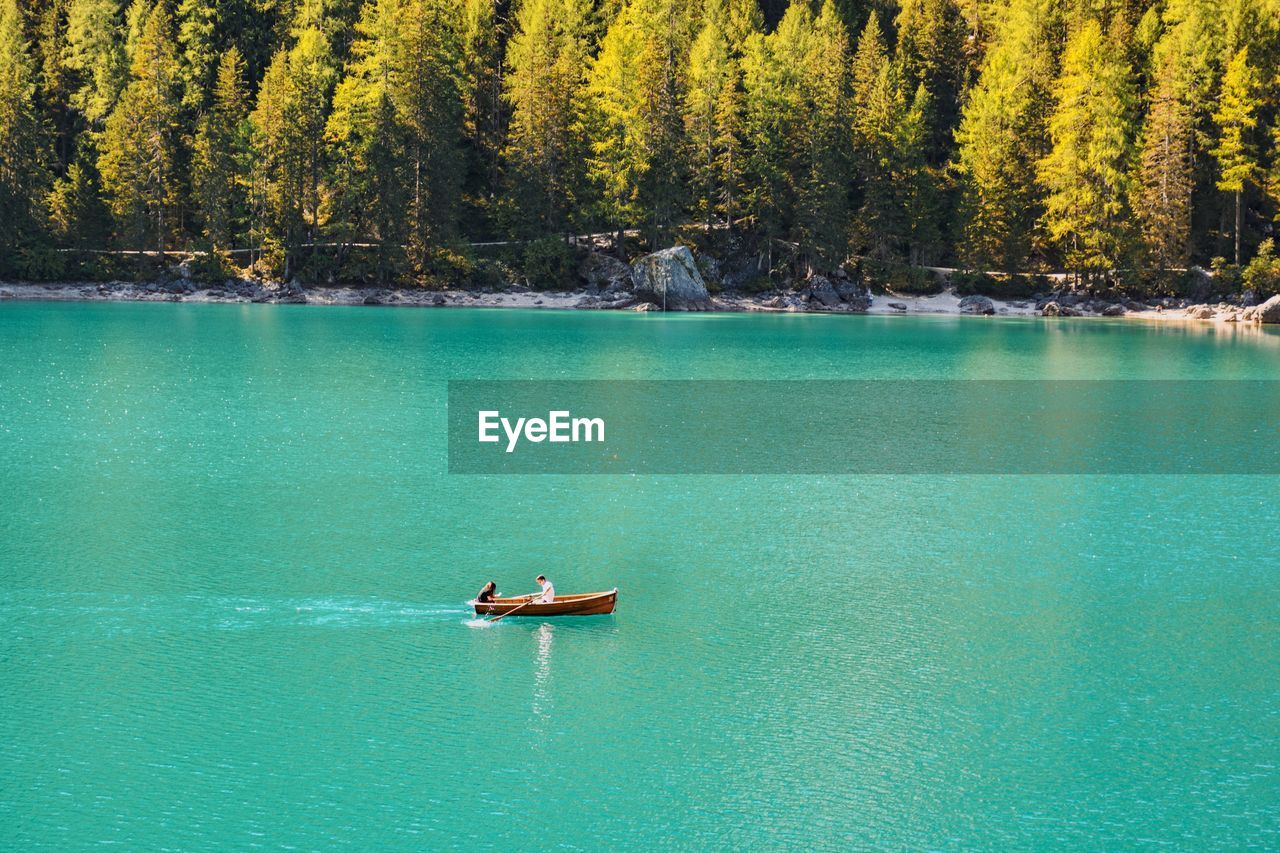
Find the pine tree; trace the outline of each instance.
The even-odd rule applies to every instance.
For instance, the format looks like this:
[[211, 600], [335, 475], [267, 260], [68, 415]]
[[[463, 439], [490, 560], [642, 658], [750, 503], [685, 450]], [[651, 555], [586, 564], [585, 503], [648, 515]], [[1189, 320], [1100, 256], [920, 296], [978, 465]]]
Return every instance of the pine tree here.
[[741, 57], [747, 41], [751, 36], [764, 31], [764, 18], [757, 0], [725, 0], [724, 11], [724, 19], [725, 35], [728, 40], [731, 50], [735, 57]]
[[522, 0], [516, 15], [516, 29], [508, 45], [503, 96], [512, 111], [504, 156], [509, 168], [510, 190], [517, 212], [513, 229], [518, 234], [566, 233], [583, 190], [585, 143], [582, 132], [581, 110], [588, 57], [586, 39], [589, 3], [584, 0]]
[[406, 152], [411, 170], [411, 195], [408, 226], [410, 259], [419, 270], [425, 266], [430, 245], [454, 237], [463, 165], [460, 143], [463, 120], [463, 63], [460, 25], [453, 0], [407, 0], [400, 18], [400, 29], [395, 60], [397, 71], [391, 96], [406, 133]]
[[119, 0], [72, 0], [68, 11], [66, 65], [80, 81], [71, 97], [71, 102], [91, 126], [98, 127], [113, 108], [127, 80], [129, 68], [124, 48], [123, 19]]
[[499, 25], [495, 8], [495, 0], [463, 0], [461, 35], [463, 59], [463, 122], [467, 150], [468, 170], [465, 193], [470, 198], [470, 205], [483, 215], [492, 204], [492, 193], [500, 178], [500, 158], [503, 130], [502, 99], [502, 74]]
[[215, 38], [218, 19], [218, 4], [213, 0], [180, 0], [177, 9], [177, 37], [180, 50], [180, 73], [183, 89], [183, 106], [191, 110], [198, 111], [204, 107], [218, 69], [219, 59]]
[[274, 56], [261, 81], [250, 119], [253, 165], [251, 184], [252, 237], [260, 248], [279, 246], [282, 253], [279, 271], [287, 277], [291, 271], [291, 244], [297, 242], [302, 218], [300, 202], [301, 178], [296, 138], [291, 126], [296, 98], [294, 82], [289, 73], [288, 51], [282, 47]]
[[850, 165], [847, 153], [850, 145], [848, 113], [850, 99], [848, 34], [832, 0], [825, 0], [813, 24], [813, 35], [803, 67], [805, 73], [806, 124], [804, 138], [807, 167], [799, 195], [798, 241], [804, 253], [827, 269], [844, 262], [849, 246], [849, 201]]
[[694, 211], [710, 229], [716, 214], [723, 215], [731, 226], [735, 215], [734, 202], [737, 195], [741, 101], [736, 95], [740, 84], [740, 70], [732, 53], [726, 26], [727, 17], [722, 0], [708, 0], [703, 15], [702, 25], [690, 52], [684, 120], [689, 142]]
[[1147, 259], [1159, 269], [1182, 266], [1186, 262], [1190, 249], [1191, 204], [1194, 185], [1192, 148], [1194, 131], [1192, 110], [1186, 101], [1178, 54], [1166, 49], [1159, 57], [1159, 67], [1143, 130], [1136, 199], [1133, 208], [1139, 220]]
[[683, 75], [690, 39], [691, 21], [680, 0], [630, 0], [608, 30], [588, 76], [588, 92], [592, 138], [589, 173], [601, 191], [605, 219], [619, 227], [644, 225], [650, 245], [655, 245], [675, 220], [683, 197], [684, 177], [680, 168], [683, 144], [683, 117], [679, 109], [685, 92]]
[[32, 43], [31, 57], [37, 80], [37, 102], [50, 127], [53, 136], [54, 154], [54, 168], [58, 169], [70, 161], [78, 126], [71, 105], [71, 94], [76, 83], [75, 75], [67, 64], [67, 31], [70, 0], [49, 0], [40, 14], [37, 33]]
[[1045, 220], [1049, 238], [1058, 245], [1072, 268], [1092, 274], [1113, 270], [1127, 257], [1131, 238], [1128, 207], [1132, 128], [1133, 94], [1130, 73], [1118, 45], [1104, 37], [1100, 26], [1090, 19], [1070, 35], [1064, 54], [1062, 71], [1056, 85], [1057, 105], [1048, 125], [1053, 148], [1039, 164], [1037, 179], [1047, 191]]
[[247, 211], [248, 164], [249, 151], [248, 100], [243, 80], [244, 66], [239, 50], [232, 47], [223, 53], [218, 65], [211, 108], [200, 118], [194, 143], [192, 177], [193, 190], [205, 237], [214, 250], [233, 247], [243, 233]]
[[767, 36], [755, 35], [747, 39], [743, 59], [745, 102], [745, 134], [748, 152], [746, 164], [746, 204], [754, 219], [755, 230], [764, 243], [769, 267], [774, 269], [773, 256], [776, 248], [793, 241], [801, 184], [808, 177], [802, 139], [806, 119], [805, 76], [804, 63], [812, 53], [811, 42], [814, 17], [808, 3], [798, 0], [790, 5], [775, 30]]
[[937, 115], [925, 116], [932, 126], [930, 143], [941, 147], [950, 142], [946, 137], [956, 121], [961, 92], [964, 86], [968, 61], [965, 52], [966, 25], [956, 0], [904, 0], [896, 20], [898, 65], [902, 70], [903, 83], [909, 92], [924, 84]]
[[749, 152], [747, 167], [748, 205], [756, 219], [757, 230], [765, 241], [771, 267], [775, 248], [785, 247], [787, 259], [802, 273], [841, 262], [848, 250], [849, 168], [849, 80], [848, 35], [835, 3], [824, 3], [816, 17], [807, 1], [792, 2], [775, 31], [766, 37], [749, 38], [743, 60], [746, 109], [745, 131]]
[[929, 162], [931, 98], [924, 82], [918, 85], [910, 104], [897, 124], [895, 132], [896, 161], [894, 170], [895, 184], [903, 213], [903, 240], [906, 246], [908, 262], [913, 265], [925, 263], [936, 252], [940, 231], [938, 175]]
[[329, 42], [320, 24], [320, 16], [310, 4], [299, 9], [292, 48], [279, 50], [264, 76], [251, 117], [257, 174], [254, 180], [260, 235], [267, 240], [280, 242], [284, 251], [282, 272], [287, 278], [293, 273], [295, 257], [304, 243], [314, 243], [319, 231], [323, 180], [327, 153], [324, 137], [330, 94], [336, 76]]
[[45, 128], [37, 111], [36, 99], [35, 70], [22, 30], [20, 13], [15, 0], [0, 0], [0, 224], [0, 274], [17, 272], [21, 264], [19, 255], [41, 237], [42, 200], [49, 183]]
[[143, 246], [149, 234], [162, 255], [176, 232], [178, 213], [182, 204], [179, 168], [180, 125], [179, 118], [180, 87], [172, 21], [162, 0], [139, 18], [143, 22], [132, 52], [129, 81], [105, 124], [98, 164], [104, 190], [117, 221], [120, 236], [132, 246]]
[[1239, 266], [1241, 259], [1241, 235], [1243, 224], [1243, 198], [1247, 187], [1258, 179], [1260, 169], [1252, 135], [1258, 123], [1259, 95], [1257, 74], [1250, 64], [1247, 44], [1237, 52], [1227, 67], [1214, 120], [1219, 129], [1218, 143], [1212, 153], [1218, 165], [1217, 189], [1234, 194], [1235, 223], [1234, 232], [1234, 263]]
[[978, 82], [966, 102], [956, 137], [958, 148], [955, 169], [961, 181], [964, 234], [959, 251], [962, 262], [978, 267], [1013, 272], [1021, 268], [1032, 248], [1036, 220], [1042, 201], [1035, 179], [1035, 164], [1047, 150], [1046, 119], [1052, 100], [1049, 93], [1055, 71], [1050, 39], [1056, 25], [1055, 4], [1047, 0], [1013, 0], [986, 56]]
[[905, 227], [894, 167], [898, 159], [898, 128], [907, 110], [896, 69], [890, 61], [877, 16], [873, 11], [859, 39], [852, 66], [852, 141], [862, 192], [857, 239], [862, 248], [874, 258], [889, 259], [896, 255]]

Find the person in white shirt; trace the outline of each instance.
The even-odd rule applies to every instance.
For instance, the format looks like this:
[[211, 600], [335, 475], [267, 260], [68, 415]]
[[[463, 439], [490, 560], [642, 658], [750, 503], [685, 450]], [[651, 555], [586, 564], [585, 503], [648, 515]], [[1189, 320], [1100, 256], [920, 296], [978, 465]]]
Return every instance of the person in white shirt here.
[[542, 575], [538, 575], [536, 581], [541, 588], [541, 594], [535, 599], [535, 603], [551, 603], [554, 599], [554, 586]]

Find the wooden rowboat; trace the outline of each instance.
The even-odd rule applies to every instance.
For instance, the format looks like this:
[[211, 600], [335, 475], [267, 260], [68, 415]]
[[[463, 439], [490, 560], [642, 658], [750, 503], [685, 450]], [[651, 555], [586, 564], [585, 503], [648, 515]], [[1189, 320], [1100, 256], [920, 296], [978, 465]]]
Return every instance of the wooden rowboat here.
[[614, 587], [612, 591], [569, 595], [557, 595], [552, 602], [528, 604], [537, 594], [506, 598], [496, 598], [489, 602], [470, 601], [477, 615], [490, 615], [499, 616], [520, 609], [512, 614], [513, 618], [528, 616], [604, 615], [614, 612], [618, 590]]

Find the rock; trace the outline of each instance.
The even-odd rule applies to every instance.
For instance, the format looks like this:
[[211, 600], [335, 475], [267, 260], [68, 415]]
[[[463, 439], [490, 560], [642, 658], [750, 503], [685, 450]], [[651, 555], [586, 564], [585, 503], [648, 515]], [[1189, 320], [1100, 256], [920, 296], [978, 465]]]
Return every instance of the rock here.
[[995, 308], [992, 300], [985, 296], [977, 295], [969, 295], [961, 299], [959, 303], [959, 310], [961, 314], [968, 314], [991, 315], [995, 315]]
[[1186, 313], [1189, 318], [1200, 320], [1211, 319], [1214, 314], [1214, 310], [1211, 306], [1205, 305], [1196, 305], [1186, 309]]
[[720, 263], [716, 258], [706, 254], [699, 254], [696, 259], [698, 268], [705, 282], [708, 282], [723, 286], [723, 276]]
[[1255, 290], [1251, 289], [1247, 289], [1241, 294], [1240, 301], [1241, 306], [1246, 307], [1251, 307], [1257, 304], [1258, 296]]
[[1129, 300], [1123, 303], [1126, 310], [1130, 312], [1140, 312], [1146, 310], [1147, 306], [1142, 303], [1133, 300]]
[[641, 302], [630, 309], [639, 312], [645, 312], [662, 310], [656, 305], [649, 302]]
[[1270, 298], [1260, 305], [1255, 306], [1251, 309], [1254, 313], [1255, 318], [1262, 323], [1269, 324], [1280, 324], [1280, 293]]
[[599, 308], [607, 310], [617, 310], [629, 308], [636, 304], [636, 299], [632, 294], [628, 293], [620, 294], [620, 298], [608, 301], [600, 301]]
[[577, 276], [590, 287], [608, 293], [630, 290], [633, 285], [631, 268], [615, 257], [598, 252], [590, 252], [579, 267]]
[[431, 303], [435, 306], [443, 306], [447, 303], [445, 298], [442, 294], [436, 293], [432, 298]]
[[675, 246], [640, 258], [632, 266], [632, 278], [634, 282], [634, 293], [640, 298], [671, 310], [709, 310], [712, 306], [708, 291], [691, 253], [687, 247]]
[[807, 289], [810, 300], [818, 303], [827, 308], [834, 308], [839, 306], [842, 300], [828, 278], [816, 274], [810, 279], [810, 283]]
[[1073, 317], [1080, 316], [1080, 312], [1074, 307], [1067, 305], [1061, 305], [1055, 301], [1050, 301], [1042, 307], [1042, 315], [1048, 317], [1056, 316], [1069, 317]]
[[383, 301], [381, 297], [378, 293], [372, 293], [365, 296], [362, 301], [362, 305], [375, 306], [383, 304]]
[[851, 312], [865, 312], [872, 306], [872, 298], [870, 292], [865, 286], [847, 278], [839, 281], [836, 285], [836, 292]]
[[1235, 323], [1240, 321], [1242, 313], [1240, 309], [1234, 308], [1221, 315], [1218, 319], [1223, 322], [1231, 323]]
[[1126, 312], [1126, 307], [1118, 302], [1105, 307], [1102, 311], [1102, 315], [1110, 317], [1123, 316]]
[[579, 300], [574, 306], [575, 308], [582, 309], [591, 309], [598, 308], [600, 304], [600, 300], [597, 296], [588, 295]]
[[899, 302], [890, 302], [886, 305], [891, 309], [899, 311], [906, 311], [908, 306], [903, 303]]

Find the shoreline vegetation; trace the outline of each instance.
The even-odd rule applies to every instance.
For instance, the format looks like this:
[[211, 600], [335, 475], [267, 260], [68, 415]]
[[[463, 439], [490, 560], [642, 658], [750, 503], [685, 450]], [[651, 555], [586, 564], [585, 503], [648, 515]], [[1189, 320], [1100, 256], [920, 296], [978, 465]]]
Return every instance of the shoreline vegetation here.
[[[692, 311], [898, 315], [934, 315], [1094, 317], [1203, 321], [1238, 324], [1280, 324], [1280, 294], [1259, 304], [1253, 294], [1205, 302], [1173, 297], [1131, 298], [1114, 291], [1079, 292], [1064, 278], [1053, 291], [1032, 293], [1025, 298], [1005, 298], [958, 292], [972, 283], [955, 284], [941, 271], [935, 293], [905, 294], [882, 290], [878, 293], [840, 267], [831, 278], [814, 274], [799, 287], [772, 288], [755, 292], [723, 289], [719, 264], [712, 259], [695, 258], [686, 247], [675, 247], [643, 257], [630, 267], [608, 255], [589, 252], [578, 269], [576, 288], [544, 291], [514, 282], [475, 288], [308, 286], [240, 277], [212, 284], [191, 279], [184, 264], [173, 276], [145, 282], [0, 282], [0, 300], [189, 302], [428, 307], [462, 307], [639, 311]], [[703, 270], [712, 278], [709, 291]]]
[[946, 291], [1012, 303], [1051, 297], [1060, 314], [1159, 299], [1246, 308], [1280, 293], [1275, 234], [1280, 208], [1280, 0], [1155, 0], [1094, 4], [1060, 0], [370, 0], [242, 3], [222, 0], [0, 0], [0, 280], [171, 283], [170, 257], [188, 258], [176, 277], [271, 300], [278, 289], [316, 294], [342, 286], [408, 294], [415, 290], [495, 294], [516, 282], [555, 293], [583, 288], [581, 265], [597, 255], [630, 264], [672, 244], [692, 248], [715, 303], [773, 309], [859, 310], [849, 286], [922, 298]]

